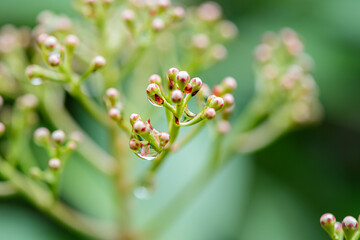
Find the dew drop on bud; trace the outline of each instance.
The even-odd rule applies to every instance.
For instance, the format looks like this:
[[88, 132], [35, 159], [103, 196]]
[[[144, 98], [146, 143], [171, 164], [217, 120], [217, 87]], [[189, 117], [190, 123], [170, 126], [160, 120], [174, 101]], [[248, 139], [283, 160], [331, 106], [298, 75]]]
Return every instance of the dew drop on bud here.
[[146, 200], [150, 198], [152, 196], [153, 192], [150, 188], [143, 186], [138, 186], [138, 187], [134, 189], [133, 193], [135, 197], [141, 200]]
[[154, 106], [157, 107], [162, 107], [164, 106], [155, 102], [150, 98], [148, 97], [149, 102]]
[[32, 78], [30, 81], [32, 85], [37, 86], [41, 85], [43, 82], [44, 81], [40, 78]]

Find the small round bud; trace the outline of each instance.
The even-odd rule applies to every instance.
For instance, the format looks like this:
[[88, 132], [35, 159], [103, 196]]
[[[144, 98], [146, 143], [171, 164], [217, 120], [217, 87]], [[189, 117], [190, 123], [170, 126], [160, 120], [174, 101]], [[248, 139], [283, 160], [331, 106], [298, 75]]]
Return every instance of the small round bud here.
[[43, 44], [45, 41], [49, 36], [48, 34], [44, 33], [40, 34], [37, 38], [38, 45], [39, 44]]
[[346, 239], [352, 239], [352, 238], [356, 232], [358, 227], [358, 223], [356, 219], [355, 218], [351, 216], [348, 216], [344, 218], [342, 222], [342, 228], [344, 232]]
[[130, 149], [132, 149], [134, 151], [138, 151], [140, 149], [141, 145], [141, 144], [138, 140], [134, 139], [132, 139], [129, 141], [129, 145]]
[[140, 119], [140, 115], [139, 114], [134, 113], [132, 114], [131, 114], [130, 118], [130, 122], [133, 126], [135, 122]]
[[0, 123], [0, 136], [2, 136], [5, 132], [6, 129], [4, 124], [1, 122]]
[[325, 213], [327, 214], [323, 214], [320, 219], [320, 222], [322, 226], [333, 226], [335, 224], [336, 220], [335, 216], [334, 215], [330, 213]]
[[185, 14], [185, 12], [184, 8], [180, 7], [175, 7], [173, 10], [173, 15], [176, 19], [180, 19], [184, 18]]
[[229, 122], [230, 121], [222, 120], [220, 121], [219, 121], [217, 125], [217, 129], [220, 134], [225, 134], [229, 132], [230, 132], [231, 128], [231, 126]]
[[133, 10], [127, 9], [128, 10], [124, 10], [122, 14], [122, 17], [125, 22], [130, 22], [134, 21], [135, 17], [135, 14]]
[[208, 36], [204, 34], [199, 34], [195, 36], [194, 36], [192, 40], [193, 46], [198, 49], [203, 50], [207, 48], [210, 44], [210, 40]]
[[225, 59], [227, 55], [227, 49], [225, 48], [226, 47], [220, 44], [216, 44], [218, 45], [213, 46], [211, 51], [212, 55], [212, 56], [214, 59], [219, 61]]
[[56, 158], [53, 158], [49, 160], [48, 164], [49, 168], [53, 170], [57, 170], [61, 167], [61, 163], [60, 159]]
[[56, 38], [53, 36], [48, 36], [44, 41], [44, 46], [51, 49], [55, 48], [58, 42]]
[[146, 91], [149, 96], [152, 96], [160, 92], [160, 88], [157, 84], [153, 83], [149, 84], [146, 90]]
[[216, 116], [216, 112], [214, 108], [206, 108], [204, 112], [204, 116], [208, 119], [211, 119], [215, 117]]
[[34, 65], [32, 65], [28, 66], [25, 70], [25, 73], [28, 78], [30, 78], [30, 79], [34, 77]]
[[37, 107], [38, 105], [38, 101], [37, 97], [31, 94], [26, 94], [24, 95], [19, 97], [17, 100], [18, 103], [21, 108], [33, 109]]
[[183, 97], [183, 93], [179, 90], [177, 89], [171, 92], [171, 99], [174, 103], [178, 103], [182, 101]]
[[177, 81], [181, 90], [184, 89], [185, 85], [187, 84], [190, 79], [190, 74], [189, 76], [188, 72], [184, 71], [180, 71], [176, 76]]
[[226, 92], [230, 92], [234, 91], [237, 87], [237, 83], [236, 80], [232, 77], [227, 77], [223, 80], [222, 84], [224, 88], [224, 89]]
[[224, 103], [224, 102], [223, 98], [215, 96], [216, 95], [213, 95], [209, 97], [209, 106], [210, 108], [214, 108], [215, 110], [219, 110], [223, 107]]
[[105, 93], [106, 98], [107, 98], [112, 102], [114, 103], [117, 99], [119, 96], [119, 91], [117, 89], [113, 88], [110, 88], [106, 90], [106, 95]]
[[77, 142], [73, 141], [69, 141], [67, 144], [66, 148], [67, 146], [67, 150], [68, 149], [72, 151], [76, 150], [77, 146]]
[[225, 20], [220, 23], [220, 35], [225, 39], [231, 39], [235, 38], [238, 32], [238, 30], [235, 24], [229, 21]]
[[199, 18], [200, 19], [204, 21], [211, 22], [218, 20], [221, 16], [222, 15], [221, 8], [217, 3], [213, 2], [206, 2], [199, 6], [197, 10], [197, 14]]
[[160, 31], [164, 29], [165, 25], [164, 21], [163, 20], [159, 18], [155, 18], [152, 22], [152, 26], [153, 30], [158, 31]]
[[51, 139], [56, 143], [60, 144], [64, 142], [66, 137], [65, 133], [61, 130], [58, 130], [54, 131], [51, 135]]
[[221, 98], [223, 98], [225, 107], [229, 107], [233, 105], [234, 103], [234, 96], [232, 94], [228, 93], [226, 94]]
[[159, 135], [160, 144], [163, 148], [170, 140], [170, 136], [169, 134], [165, 132], [161, 132]]
[[105, 66], [106, 62], [105, 58], [101, 56], [97, 56], [93, 59], [93, 63], [96, 69], [100, 68]]
[[78, 45], [79, 41], [78, 37], [74, 35], [69, 35], [65, 38], [65, 42], [66, 46], [70, 47], [74, 47]]
[[257, 61], [261, 62], [265, 62], [269, 60], [272, 56], [272, 48], [266, 44], [261, 44], [255, 49], [255, 53], [254, 54]]
[[43, 127], [39, 128], [34, 132], [34, 139], [36, 143], [40, 144], [44, 144], [48, 142], [50, 137], [50, 132], [47, 128]]
[[51, 54], [48, 59], [49, 64], [52, 66], [58, 66], [60, 64], [61, 60], [59, 55], [57, 54]]
[[152, 75], [151, 75], [149, 79], [149, 83], [154, 83], [160, 86], [161, 86], [161, 78], [158, 74], [154, 74]]
[[143, 121], [139, 120], [137, 120], [133, 125], [134, 131], [137, 133], [144, 133], [146, 130], [146, 125]]
[[190, 85], [191, 84], [193, 88], [192, 89], [192, 96], [196, 95], [199, 91], [201, 88], [203, 84], [201, 79], [197, 77], [196, 78], [192, 78], [190, 81]]
[[169, 0], [158, 0], [157, 4], [159, 8], [164, 9], [165, 9], [169, 8], [171, 4]]
[[115, 108], [111, 108], [108, 113], [109, 117], [114, 120], [118, 120], [121, 119], [121, 114], [119, 110]]

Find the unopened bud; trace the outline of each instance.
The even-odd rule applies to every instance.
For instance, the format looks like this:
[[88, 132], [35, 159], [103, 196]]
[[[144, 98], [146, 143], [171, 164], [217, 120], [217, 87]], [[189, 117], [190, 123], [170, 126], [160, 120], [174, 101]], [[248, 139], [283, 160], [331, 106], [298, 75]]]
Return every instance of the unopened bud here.
[[110, 88], [106, 90], [105, 97], [106, 98], [110, 101], [113, 106], [117, 100], [119, 96], [119, 91], [117, 89], [113, 88]]
[[51, 135], [51, 139], [55, 142], [59, 144], [63, 143], [64, 142], [66, 137], [65, 133], [61, 130], [58, 130], [54, 131]]
[[66, 146], [68, 150], [74, 151], [75, 149], [76, 151], [77, 146], [77, 142], [73, 141], [69, 141]]
[[44, 46], [50, 49], [51, 49], [55, 48], [58, 42], [56, 38], [53, 36], [48, 36], [44, 41]]
[[61, 167], [61, 163], [60, 159], [56, 158], [53, 158], [49, 160], [48, 164], [49, 168], [53, 170], [57, 170]]
[[172, 90], [175, 88], [176, 77], [179, 72], [180, 71], [176, 68], [171, 68], [170, 70], [169, 68], [167, 75], [169, 83], [169, 89]]
[[229, 21], [225, 20], [220, 23], [220, 34], [223, 38], [227, 40], [235, 38], [238, 32], [238, 30], [235, 24]]
[[119, 110], [115, 108], [111, 108], [108, 113], [108, 114], [111, 119], [116, 120], [116, 121], [121, 119], [121, 114]]
[[141, 145], [140, 141], [139, 141], [135, 139], [131, 139], [129, 142], [129, 146], [131, 150], [132, 149], [134, 151], [138, 151], [140, 149]]
[[214, 108], [206, 108], [204, 111], [204, 115], [207, 119], [211, 119], [215, 117], [216, 116], [216, 112]]
[[225, 48], [226, 47], [220, 44], [216, 44], [218, 45], [213, 46], [211, 51], [212, 55], [212, 56], [214, 59], [219, 61], [225, 59], [227, 55], [227, 49]]
[[201, 88], [203, 84], [201, 79], [197, 77], [198, 78], [192, 78], [190, 81], [191, 86], [192, 84], [192, 96], [194, 96], [198, 93]]
[[155, 103], [161, 105], [164, 103], [164, 100], [162, 96], [160, 88], [157, 84], [153, 83], [149, 84], [146, 91], [149, 98]]
[[122, 13], [122, 17], [125, 22], [130, 22], [134, 21], [135, 17], [135, 14], [133, 10], [128, 9], [126, 10]]
[[204, 21], [211, 22], [218, 20], [221, 16], [222, 15], [221, 8], [217, 3], [213, 2], [206, 2], [199, 6], [197, 10], [197, 14], [200, 19]]
[[152, 26], [153, 30], [158, 31], [160, 31], [164, 29], [165, 25], [164, 21], [163, 20], [159, 18], [155, 18], [152, 22]]
[[141, 121], [142, 120], [137, 120], [133, 125], [134, 131], [137, 133], [142, 133], [146, 132], [146, 126], [145, 122]]
[[169, 8], [171, 4], [169, 0], [158, 0], [157, 4], [159, 8], [164, 9], [165, 9]]
[[192, 42], [194, 47], [198, 49], [203, 50], [207, 48], [210, 44], [210, 40], [208, 36], [204, 34], [199, 34], [195, 36], [194, 35]]
[[225, 107], [231, 107], [234, 103], [234, 96], [232, 94], [228, 93], [226, 94], [221, 98], [223, 98]]
[[231, 126], [229, 122], [230, 121], [224, 120], [220, 120], [222, 121], [219, 121], [217, 125], [217, 129], [220, 134], [225, 134], [229, 132], [230, 132], [231, 128]]
[[177, 81], [177, 83], [179, 87], [180, 90], [183, 91], [186, 85], [189, 81], [190, 80], [190, 76], [189, 76], [188, 72], [184, 71], [180, 71], [177, 75], [176, 77]]
[[165, 132], [161, 132], [159, 135], [160, 145], [164, 147], [170, 140], [170, 136], [169, 134]]
[[37, 167], [32, 167], [29, 172], [30, 176], [34, 179], [41, 179], [42, 175], [42, 171]]
[[34, 139], [37, 144], [44, 144], [48, 143], [48, 142], [50, 138], [50, 132], [47, 128], [43, 127], [39, 128], [34, 132]]
[[174, 103], [178, 103], [182, 101], [183, 97], [183, 93], [179, 90], [177, 89], [171, 92], [171, 99]]
[[40, 34], [37, 38], [38, 45], [39, 43], [40, 45], [44, 43], [45, 41], [49, 36], [48, 34], [44, 33]]
[[61, 60], [59, 55], [57, 54], [51, 54], [48, 59], [49, 64], [52, 66], [58, 66], [60, 64]]
[[69, 35], [65, 38], [65, 42], [66, 46], [73, 48], [74, 47], [78, 45], [79, 41], [78, 37], [74, 35]]
[[355, 233], [357, 232], [358, 224], [357, 220], [353, 217], [352, 216], [348, 216], [344, 218], [342, 222], [342, 228], [344, 232], [346, 239], [352, 239]]
[[255, 53], [254, 54], [257, 61], [261, 62], [265, 62], [269, 60], [272, 56], [272, 48], [266, 44], [261, 44], [255, 49]]
[[160, 86], [161, 86], [161, 78], [158, 74], [154, 74], [152, 75], [151, 75], [149, 79], [149, 83], [154, 83]]
[[209, 106], [210, 108], [214, 108], [216, 111], [221, 109], [224, 105], [224, 101], [223, 98], [215, 96], [216, 95], [211, 95], [213, 96], [210, 96], [208, 100]]
[[96, 70], [105, 66], [106, 62], [105, 58], [101, 56], [97, 56], [93, 59], [93, 63], [95, 67], [95, 71]]
[[31, 94], [26, 94], [24, 95], [19, 97], [17, 100], [18, 103], [21, 108], [32, 109], [36, 108], [38, 105], [38, 100], [36, 96]]
[[232, 77], [226, 77], [222, 82], [222, 84], [224, 92], [232, 92], [237, 88], [237, 84], [236, 80]]
[[131, 114], [130, 118], [130, 122], [133, 126], [134, 124], [137, 120], [141, 119], [139, 114], [134, 113], [132, 114]]
[[174, 18], [179, 19], [181, 19], [185, 16], [185, 12], [184, 8], [180, 7], [175, 7], [173, 10], [173, 14]]

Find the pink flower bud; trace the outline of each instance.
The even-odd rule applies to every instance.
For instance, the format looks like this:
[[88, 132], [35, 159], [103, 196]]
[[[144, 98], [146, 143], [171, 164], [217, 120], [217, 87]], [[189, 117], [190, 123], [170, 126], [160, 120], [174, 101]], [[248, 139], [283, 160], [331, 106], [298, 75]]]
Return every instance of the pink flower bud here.
[[169, 8], [171, 4], [169, 0], [158, 0], [157, 4], [159, 8], [164, 9], [165, 9]]
[[134, 113], [132, 114], [131, 114], [130, 118], [130, 122], [133, 126], [134, 124], [137, 120], [141, 119], [139, 114]]
[[159, 18], [155, 18], [152, 22], [152, 26], [153, 30], [158, 31], [160, 31], [164, 29], [165, 25], [164, 21], [163, 20]]
[[180, 19], [184, 18], [185, 14], [185, 12], [184, 8], [180, 7], [175, 7], [173, 10], [173, 14], [174, 18], [179, 19]]
[[190, 76], [189, 76], [188, 72], [184, 71], [180, 71], [177, 75], [176, 77], [178, 85], [180, 90], [184, 90], [184, 89], [186, 85], [189, 81], [190, 80]]
[[221, 98], [223, 98], [225, 107], [229, 107], [233, 105], [234, 103], [234, 98], [232, 94], [228, 93], [226, 94]]
[[125, 22], [130, 22], [134, 21], [135, 17], [135, 14], [133, 10], [128, 9], [126, 10], [122, 13], [122, 17]]
[[0, 123], [0, 136], [2, 136], [5, 132], [6, 128], [4, 124], [1, 122]]
[[175, 83], [176, 77], [179, 72], [180, 71], [176, 68], [172, 68], [168, 71], [167, 75], [169, 83], [169, 89], [172, 90], [175, 88]]
[[223, 86], [225, 91], [227, 92], [231, 92], [235, 90], [237, 88], [237, 84], [236, 80], [232, 77], [227, 77], [223, 80], [222, 85]]
[[152, 83], [150, 84], [149, 84], [146, 90], [147, 94], [150, 96], [152, 96], [156, 94], [160, 93], [160, 88], [157, 84], [153, 83]]
[[106, 98], [110, 100], [113, 103], [115, 103], [116, 99], [117, 100], [119, 96], [119, 91], [117, 89], [113, 88], [108, 88], [110, 89], [107, 89], [105, 94]]
[[30, 78], [30, 79], [34, 77], [34, 65], [32, 65], [28, 66], [25, 70], [25, 73], [28, 78]]
[[66, 46], [70, 47], [74, 47], [78, 45], [79, 41], [78, 37], [74, 35], [69, 35], [65, 38], [65, 42]]
[[222, 120], [220, 121], [219, 121], [217, 125], [217, 129], [220, 134], [225, 134], [229, 132], [230, 132], [231, 128], [231, 126], [229, 122], [230, 121]]
[[56, 38], [53, 36], [48, 36], [44, 41], [44, 46], [51, 49], [55, 48], [58, 42]]
[[171, 99], [174, 103], [178, 103], [182, 101], [183, 97], [183, 93], [179, 90], [177, 89], [171, 92]]
[[52, 66], [58, 66], [60, 64], [61, 60], [59, 55], [57, 54], [51, 54], [48, 59], [49, 64]]
[[336, 220], [335, 216], [330, 213], [325, 213], [327, 214], [323, 214], [320, 219], [320, 222], [322, 226], [331, 226], [329, 225], [333, 226], [335, 224]]
[[38, 45], [39, 44], [43, 44], [45, 41], [49, 36], [48, 34], [44, 33], [40, 34], [37, 38]]
[[35, 142], [39, 144], [43, 144], [49, 141], [50, 137], [50, 132], [47, 128], [43, 127], [39, 128], [34, 132], [34, 138]]
[[70, 141], [67, 143], [67, 147], [66, 145], [67, 149], [68, 149], [72, 151], [76, 150], [77, 146], [77, 143], [74, 141]]
[[51, 139], [55, 142], [59, 144], [63, 143], [64, 142], [66, 137], [65, 133], [61, 130], [57, 130], [53, 132], [51, 136]]
[[203, 50], [209, 47], [210, 43], [210, 40], [208, 36], [204, 34], [199, 34], [194, 36], [192, 41], [193, 45], [195, 48]]
[[93, 63], [96, 69], [100, 68], [105, 66], [106, 62], [105, 58], [101, 56], [97, 56], [93, 59]]
[[165, 132], [161, 132], [159, 135], [160, 144], [163, 148], [170, 140], [170, 136], [169, 134]]
[[255, 49], [255, 53], [254, 53], [256, 60], [260, 62], [264, 62], [269, 61], [272, 56], [272, 48], [269, 46], [265, 44], [261, 44]]
[[49, 160], [48, 164], [49, 168], [53, 170], [57, 170], [61, 167], [61, 163], [60, 159], [56, 158], [53, 158]]
[[221, 16], [222, 15], [221, 8], [217, 3], [213, 2], [206, 2], [199, 6], [197, 10], [197, 14], [199, 18], [200, 19], [204, 21], [211, 22], [218, 20]]
[[193, 86], [189, 83], [187, 83], [184, 89], [184, 93], [189, 93], [187, 94], [192, 93], [193, 89]]
[[204, 112], [204, 116], [208, 119], [211, 119], [215, 117], [216, 116], [216, 112], [214, 108], [206, 108]]
[[351, 216], [348, 216], [344, 218], [342, 222], [342, 228], [344, 232], [346, 239], [352, 239], [352, 238], [356, 232], [358, 227], [358, 223], [356, 219], [355, 218]]
[[120, 120], [121, 118], [121, 114], [119, 110], [115, 108], [111, 108], [108, 113], [109, 117], [114, 120]]
[[161, 86], [161, 78], [158, 74], [154, 74], [152, 75], [151, 75], [149, 79], [149, 83], [154, 83], [160, 86]]
[[228, 40], [231, 39], [235, 38], [238, 32], [238, 30], [235, 24], [229, 21], [225, 20], [220, 23], [220, 34], [223, 38]]
[[223, 107], [224, 103], [224, 102], [223, 98], [215, 96], [216, 95], [213, 95], [209, 97], [209, 106], [210, 108], [214, 108], [215, 110], [219, 110]]
[[203, 84], [201, 79], [197, 77], [198, 78], [193, 78], [190, 80], [190, 84], [191, 84], [193, 88], [192, 89], [192, 96], [194, 96], [198, 93], [201, 88]]
[[129, 142], [129, 146], [131, 150], [132, 149], [134, 151], [138, 151], [140, 149], [141, 145], [140, 141], [139, 141], [135, 139], [131, 139]]
[[223, 87], [220, 85], [215, 85], [212, 91], [212, 95], [213, 94], [216, 96], [220, 96], [222, 95], [224, 91], [223, 92]]
[[146, 132], [146, 123], [140, 120], [137, 120], [133, 125], [134, 131], [137, 133], [142, 133]]
[[71, 139], [77, 143], [81, 142], [84, 137], [82, 133], [79, 131], [75, 131], [71, 133], [70, 138]]

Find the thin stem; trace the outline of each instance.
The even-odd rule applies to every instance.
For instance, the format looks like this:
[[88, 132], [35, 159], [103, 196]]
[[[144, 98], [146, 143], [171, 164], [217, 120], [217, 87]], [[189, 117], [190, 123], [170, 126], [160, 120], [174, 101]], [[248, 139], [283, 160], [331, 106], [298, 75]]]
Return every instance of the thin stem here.
[[176, 151], [181, 148], [193, 139], [198, 133], [205, 125], [206, 121], [203, 121], [198, 124], [192, 129], [189, 132], [184, 138], [179, 140], [178, 142], [174, 143], [171, 149], [172, 152]]

